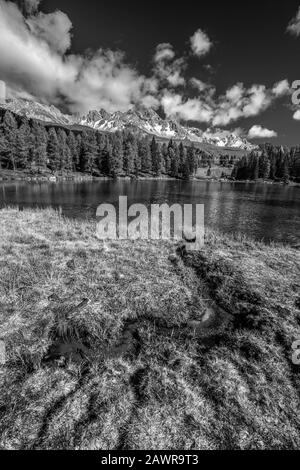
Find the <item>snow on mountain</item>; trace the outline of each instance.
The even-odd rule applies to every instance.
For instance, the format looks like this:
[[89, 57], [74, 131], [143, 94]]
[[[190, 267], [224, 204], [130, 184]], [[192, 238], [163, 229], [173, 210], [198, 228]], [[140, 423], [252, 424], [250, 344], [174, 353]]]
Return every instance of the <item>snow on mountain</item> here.
[[120, 112], [109, 114], [103, 110], [90, 112], [79, 121], [80, 124], [92, 127], [98, 130], [114, 132], [119, 130], [120, 131], [125, 129], [141, 131], [145, 133], [163, 138], [172, 138], [180, 140], [187, 140], [193, 142], [205, 143], [214, 145], [220, 147], [227, 147], [245, 150], [251, 150], [257, 148], [246, 140], [235, 134], [228, 131], [217, 129], [209, 129], [204, 132], [197, 128], [186, 127], [173, 120], [163, 120], [154, 110], [141, 107], [136, 107], [124, 113]]
[[74, 123], [74, 117], [64, 114], [58, 109], [54, 106], [50, 106], [42, 104], [37, 102], [31, 101], [24, 99], [14, 99], [12, 100], [7, 100], [6, 103], [1, 104], [1, 107], [5, 108], [17, 114], [42, 121], [56, 123], [54, 124], [69, 125]]
[[80, 125], [90, 127], [96, 130], [109, 132], [113, 132], [127, 130], [134, 132], [156, 136], [162, 138], [210, 144], [224, 148], [228, 147], [245, 150], [252, 150], [256, 147], [246, 140], [235, 134], [228, 131], [216, 129], [208, 129], [204, 132], [198, 128], [186, 127], [182, 125], [174, 120], [162, 119], [153, 109], [149, 109], [141, 106], [137, 106], [126, 112], [117, 112], [110, 114], [102, 109], [98, 111], [90, 111], [86, 116], [73, 116], [64, 114], [54, 106], [45, 105], [40, 103], [22, 99], [14, 99], [0, 105], [6, 108], [17, 114], [47, 122], [63, 125]]

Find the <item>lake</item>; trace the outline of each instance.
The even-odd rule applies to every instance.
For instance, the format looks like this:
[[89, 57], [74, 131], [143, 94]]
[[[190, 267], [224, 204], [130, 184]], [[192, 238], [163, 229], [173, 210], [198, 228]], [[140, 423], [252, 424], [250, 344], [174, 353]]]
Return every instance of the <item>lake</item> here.
[[258, 239], [279, 241], [293, 244], [299, 244], [300, 238], [300, 187], [255, 183], [230, 183], [194, 181], [189, 182], [177, 181], [130, 181], [124, 180], [110, 181], [80, 182], [59, 182], [55, 183], [41, 182], [9, 182], [0, 184], [0, 206], [47, 207], [61, 208], [63, 213], [69, 217], [89, 218], [95, 217], [97, 206], [102, 203], [107, 202], [117, 204], [119, 196], [128, 196], [128, 203], [142, 203], [148, 205], [155, 203], [205, 204], [205, 211], [206, 225], [227, 233], [239, 232]]

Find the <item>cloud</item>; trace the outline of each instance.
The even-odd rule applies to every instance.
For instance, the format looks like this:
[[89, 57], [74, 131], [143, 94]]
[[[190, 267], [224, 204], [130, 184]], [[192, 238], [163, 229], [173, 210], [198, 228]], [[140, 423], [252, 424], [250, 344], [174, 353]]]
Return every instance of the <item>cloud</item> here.
[[[125, 58], [124, 53], [100, 49], [93, 54], [86, 56], [62, 54], [69, 44], [71, 26], [67, 16], [60, 12], [48, 15], [35, 14], [25, 19], [16, 5], [12, 3], [0, 0], [0, 77], [7, 82], [16, 95], [19, 90], [44, 102], [58, 105], [62, 102], [68, 105], [70, 112], [85, 112], [91, 109], [104, 108], [111, 112], [118, 110], [124, 111], [130, 108], [135, 103], [147, 99], [147, 95], [151, 94], [148, 81], [131, 67], [124, 62]], [[60, 47], [51, 31], [51, 24], [62, 42]]]
[[242, 83], [238, 83], [231, 87], [222, 95], [218, 97], [215, 96], [215, 90], [206, 87], [201, 83], [197, 83], [201, 89], [199, 96], [193, 99], [185, 98], [178, 94], [165, 90], [162, 96], [161, 103], [164, 110], [168, 116], [187, 121], [205, 122], [217, 127], [224, 127], [242, 118], [247, 118], [257, 116], [271, 106], [273, 102], [281, 96], [281, 92], [276, 95], [273, 91], [278, 84], [271, 89], [267, 89], [265, 85], [253, 85], [247, 89]]
[[204, 32], [200, 29], [198, 29], [190, 39], [192, 52], [193, 52], [196, 56], [201, 57], [205, 56], [210, 50], [213, 44], [205, 32]]
[[293, 119], [298, 120], [300, 120], [300, 109], [296, 111], [293, 116]]
[[287, 31], [291, 34], [297, 37], [300, 36], [300, 6], [296, 15], [290, 22], [287, 28]]
[[225, 95], [220, 98], [213, 120], [213, 125], [218, 126], [225, 126], [243, 117], [244, 118], [252, 117], [257, 115], [268, 108], [272, 102], [272, 97], [270, 91], [269, 93], [264, 85], [254, 85], [247, 90], [241, 82], [228, 89]]
[[198, 99], [189, 99], [184, 101], [181, 95], [166, 92], [163, 96], [161, 100], [161, 104], [165, 112], [168, 117], [176, 117], [183, 120], [188, 121], [206, 122], [206, 123], [211, 121], [213, 114], [213, 112], [211, 108], [203, 102]]
[[71, 47], [71, 34], [72, 24], [68, 16], [64, 13], [60, 11], [48, 14], [45, 14], [41, 12], [36, 16], [32, 16], [27, 20], [27, 24], [29, 25], [31, 32], [39, 38], [47, 42], [51, 49], [59, 53], [63, 54]]
[[288, 80], [286, 79], [275, 84], [272, 90], [275, 96], [280, 97], [290, 93], [290, 85]]
[[[157, 109], [161, 105], [167, 116], [186, 121], [193, 121], [223, 127], [242, 118], [257, 116], [288, 91], [288, 80], [282, 80], [269, 89], [262, 85], [253, 85], [247, 88], [241, 83], [236, 83], [218, 97], [215, 87], [194, 77], [189, 80], [189, 88], [183, 88], [188, 84], [185, 74], [188, 63], [188, 55], [177, 58], [172, 45], [168, 43], [159, 44], [156, 49], [153, 61], [153, 73], [148, 78], [140, 74], [136, 69], [127, 63], [124, 52], [101, 49], [81, 55], [69, 54], [72, 37], [72, 22], [62, 11], [46, 14], [37, 10], [38, 1], [29, 2], [31, 6], [30, 14], [25, 17], [15, 3], [0, 0], [0, 78], [7, 82], [9, 96], [31, 99], [67, 108], [69, 112], [85, 113], [89, 110], [103, 108], [109, 112], [126, 111], [136, 104], [140, 104]], [[192, 38], [191, 42], [195, 54], [201, 56], [211, 48], [212, 44], [206, 35], [199, 29]], [[196, 91], [197, 97], [190, 98], [191, 85]]]
[[248, 138], [252, 139], [269, 138], [273, 138], [278, 136], [277, 132], [273, 130], [270, 130], [259, 125], [256, 125], [252, 126], [248, 133]]
[[203, 81], [193, 77], [193, 78], [190, 79], [190, 84], [193, 88], [197, 89], [200, 93], [204, 92], [208, 92], [212, 97], [215, 94], [216, 90], [216, 89], [213, 85], [203, 82]]
[[186, 81], [182, 74], [185, 69], [187, 65], [184, 58], [179, 58], [175, 60], [175, 53], [171, 44], [167, 43], [163, 43], [158, 45], [153, 59], [154, 65], [153, 71], [158, 81], [162, 83], [162, 87], [167, 84], [174, 88], [185, 85]]
[[174, 59], [175, 55], [175, 53], [171, 44], [167, 43], [161, 43], [163, 44], [159, 44], [156, 48], [156, 52], [154, 58], [154, 62], [158, 63], [163, 61], [170, 60]]

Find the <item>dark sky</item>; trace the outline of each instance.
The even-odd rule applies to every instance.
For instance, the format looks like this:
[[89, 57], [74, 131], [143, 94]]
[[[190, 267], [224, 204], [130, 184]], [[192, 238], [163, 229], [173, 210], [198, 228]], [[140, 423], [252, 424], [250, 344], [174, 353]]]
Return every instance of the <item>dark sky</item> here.
[[[187, 74], [196, 77], [216, 85], [218, 95], [237, 82], [242, 82], [247, 86], [254, 84], [263, 84], [270, 87], [276, 82], [287, 78], [291, 82], [300, 78], [299, 58], [300, 54], [300, 37], [296, 38], [286, 32], [287, 25], [296, 14], [300, 4], [299, 0], [290, 0], [278, 3], [268, 0], [245, 2], [202, 0], [192, 1], [153, 1], [149, 2], [116, 0], [110, 1], [88, 0], [83, 1], [65, 0], [43, 0], [42, 11], [49, 12], [59, 9], [68, 14], [73, 24], [73, 33], [72, 52], [81, 53], [89, 49], [94, 50], [101, 47], [126, 51], [127, 61], [143, 74], [151, 74], [151, 61], [157, 44], [167, 42], [172, 44], [176, 52], [181, 56], [187, 53], [189, 38], [199, 28], [205, 31], [213, 42], [214, 46], [210, 53], [200, 61], [196, 58], [191, 58]], [[255, 123], [278, 131], [278, 139], [271, 139], [276, 143], [286, 144], [300, 144], [300, 121], [293, 120], [289, 97], [285, 97], [266, 111], [252, 119], [243, 119], [233, 124], [230, 128], [240, 126], [247, 129]], [[204, 68], [207, 63], [213, 68], [210, 72]]]

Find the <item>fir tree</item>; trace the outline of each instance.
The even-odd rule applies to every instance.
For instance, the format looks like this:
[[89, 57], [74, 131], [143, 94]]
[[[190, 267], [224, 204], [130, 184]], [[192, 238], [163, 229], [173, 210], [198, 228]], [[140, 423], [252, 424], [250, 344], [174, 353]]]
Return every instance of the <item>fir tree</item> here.
[[31, 134], [32, 130], [31, 130], [27, 119], [24, 118], [17, 132], [16, 139], [16, 147], [17, 167], [23, 169], [28, 168], [29, 164], [30, 156], [30, 152]]
[[112, 136], [112, 152], [110, 162], [110, 171], [111, 175], [115, 178], [121, 175], [123, 171], [123, 143], [122, 136], [123, 135], [118, 132]]
[[60, 161], [59, 144], [57, 134], [55, 128], [50, 128], [48, 132], [48, 143], [47, 147], [48, 161], [48, 165], [51, 171], [54, 172], [58, 171], [58, 170], [60, 166]]
[[136, 150], [137, 152], [134, 136], [131, 134], [127, 134], [129, 135], [125, 135], [123, 139], [124, 145], [123, 161], [123, 165], [124, 171], [127, 176], [130, 176], [135, 170]]
[[30, 133], [31, 141], [31, 169], [37, 169], [38, 172], [46, 168], [48, 155], [47, 156], [48, 135], [46, 129], [40, 124], [34, 121], [31, 128], [31, 135]]
[[14, 116], [11, 112], [7, 111], [4, 116], [2, 127], [6, 143], [5, 148], [5, 155], [7, 167], [11, 169], [16, 170], [17, 166], [17, 144], [16, 146], [17, 138], [18, 126], [16, 120]]
[[76, 171], [76, 169], [79, 163], [79, 146], [78, 141], [75, 136], [74, 132], [70, 131], [67, 137], [67, 144], [69, 148], [71, 156], [71, 167], [72, 171]]
[[162, 146], [162, 156], [164, 164], [165, 171], [167, 175], [170, 175], [171, 173], [171, 161], [169, 156], [168, 147], [166, 143], [165, 142]]
[[[187, 155], [188, 162], [190, 175], [193, 175], [196, 171], [197, 168], [196, 161], [195, 147], [193, 145], [188, 148]], [[211, 164], [209, 161], [209, 165], [211, 168]]]
[[95, 169], [95, 164], [97, 153], [97, 144], [96, 137], [94, 132], [84, 132], [82, 135], [82, 152], [83, 166], [83, 170], [91, 175], [92, 175]]
[[151, 144], [151, 150], [152, 166], [152, 170], [155, 176], [160, 176], [162, 171], [162, 155], [161, 150], [155, 139], [155, 137], [153, 137]]
[[145, 137], [140, 140], [139, 139], [138, 148], [138, 154], [141, 161], [141, 171], [145, 173], [149, 173], [152, 169], [152, 162], [150, 146], [147, 138]]

